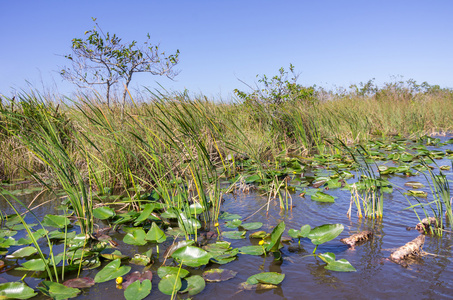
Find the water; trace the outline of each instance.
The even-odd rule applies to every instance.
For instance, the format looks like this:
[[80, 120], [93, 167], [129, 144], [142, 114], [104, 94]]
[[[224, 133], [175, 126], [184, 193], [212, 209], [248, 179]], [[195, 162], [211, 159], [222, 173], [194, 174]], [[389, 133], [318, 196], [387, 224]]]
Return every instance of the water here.
[[[271, 200], [269, 213], [264, 210], [254, 213], [267, 202], [267, 198], [255, 193], [239, 195], [226, 195], [222, 210], [240, 215], [244, 218], [250, 216], [247, 222], [259, 221], [265, 225], [259, 230], [270, 232], [275, 225], [282, 221], [286, 223], [285, 237], [289, 228], [299, 229], [303, 224], [308, 224], [312, 227], [329, 223], [342, 223], [345, 228], [341, 235], [335, 239], [318, 247], [317, 253], [334, 252], [337, 260], [345, 258], [356, 268], [358, 272], [343, 273], [326, 270], [324, 262], [311, 256], [314, 247], [308, 239], [303, 239], [300, 246], [295, 242], [282, 248], [283, 261], [274, 261], [272, 256], [264, 257], [239, 254], [235, 261], [221, 266], [213, 264], [197, 269], [187, 268], [193, 274], [200, 274], [205, 270], [211, 268], [224, 268], [239, 272], [234, 279], [218, 283], [207, 283], [204, 291], [192, 298], [197, 299], [333, 299], [391, 299], [395, 298], [408, 299], [446, 299], [453, 298], [453, 274], [452, 261], [453, 235], [447, 231], [442, 237], [427, 236], [423, 250], [430, 254], [412, 263], [406, 268], [387, 260], [391, 252], [415, 238], [419, 233], [414, 230], [408, 231], [406, 227], [414, 227], [419, 221], [412, 210], [405, 210], [409, 205], [407, 199], [395, 188], [393, 194], [385, 194], [384, 203], [384, 216], [382, 220], [361, 219], [356, 216], [354, 210], [350, 219], [346, 215], [350, 200], [350, 192], [337, 189], [326, 192], [338, 197], [335, 203], [320, 203], [311, 200], [309, 196], [304, 198], [292, 193], [294, 209], [282, 213], [276, 200]], [[238, 286], [250, 276], [264, 271], [283, 273], [285, 278], [278, 288], [269, 290], [241, 290]], [[76, 299], [123, 299], [123, 291], [116, 289], [114, 281], [94, 285], [96, 286], [84, 290]], [[341, 243], [340, 239], [362, 230], [372, 230], [375, 238], [353, 250]], [[156, 271], [163, 261], [162, 256], [155, 259], [151, 268], [154, 277], [152, 291], [148, 299], [169, 299], [158, 290], [159, 280]], [[122, 234], [113, 235], [124, 255], [131, 255], [147, 251], [151, 245], [136, 247], [122, 243]], [[420, 175], [415, 177], [389, 176], [392, 183], [402, 187], [406, 181], [418, 181], [426, 184], [424, 190], [431, 194], [424, 176]], [[24, 274], [13, 270], [0, 274], [4, 281], [18, 281]], [[254, 244], [257, 240], [251, 240], [247, 238], [243, 240], [229, 240], [234, 248]], [[42, 216], [48, 213], [57, 213], [50, 204], [36, 210], [37, 215]], [[94, 277], [99, 269], [83, 271], [80, 276]], [[32, 288], [40, 281], [28, 276], [25, 280]], [[451, 165], [450, 159], [437, 160], [438, 165]], [[159, 247], [162, 252], [172, 242], [168, 241]], [[132, 265], [132, 271], [142, 271], [143, 267]], [[451, 171], [444, 172], [449, 179], [453, 179]], [[3, 211], [8, 210], [4, 203], [0, 207]], [[220, 230], [232, 230], [222, 226]], [[41, 294], [36, 299], [45, 299]], [[66, 278], [76, 277], [74, 273]], [[165, 265], [172, 263], [170, 258]], [[187, 298], [187, 294], [180, 297]]]

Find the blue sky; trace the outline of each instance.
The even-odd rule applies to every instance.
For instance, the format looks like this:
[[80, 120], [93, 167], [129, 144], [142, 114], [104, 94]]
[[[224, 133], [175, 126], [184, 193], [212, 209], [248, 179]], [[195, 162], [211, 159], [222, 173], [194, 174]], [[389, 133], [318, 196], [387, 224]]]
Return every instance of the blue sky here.
[[253, 85], [257, 74], [275, 75], [280, 67], [288, 67], [291, 62], [300, 73], [299, 82], [304, 85], [314, 84], [328, 88], [338, 86], [347, 87], [351, 84], [375, 78], [377, 83], [389, 82], [392, 76], [401, 75], [405, 79], [413, 78], [420, 83], [424, 81], [453, 88], [453, 0], [421, 1], [337, 1], [175, 1], [114, 1], [40, 1], [0, 1], [0, 93], [9, 96], [18, 90], [28, 89], [28, 82], [35, 88], [69, 94], [75, 89], [74, 85], [63, 81], [57, 71], [68, 62], [62, 55], [69, 54], [72, 38], [80, 37], [94, 26], [91, 17], [96, 17], [103, 30], [115, 33], [125, 41], [144, 41], [147, 33], [168, 53], [180, 50], [180, 62], [177, 67], [181, 72], [173, 82], [165, 78], [144, 74], [134, 77], [131, 86], [135, 90], [146, 86], [152, 89], [158, 87], [157, 82], [169, 90], [181, 91], [186, 88], [193, 93], [202, 93], [210, 97], [228, 99], [234, 88], [249, 89], [237, 79]]

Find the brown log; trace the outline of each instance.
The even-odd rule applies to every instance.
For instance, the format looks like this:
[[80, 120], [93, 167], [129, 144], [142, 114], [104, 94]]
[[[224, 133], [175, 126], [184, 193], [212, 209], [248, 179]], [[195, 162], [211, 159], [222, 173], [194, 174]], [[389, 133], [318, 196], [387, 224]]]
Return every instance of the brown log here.
[[370, 239], [373, 237], [373, 233], [370, 231], [364, 231], [357, 233], [350, 236], [346, 238], [341, 239], [340, 241], [349, 246], [352, 248], [353, 248], [357, 245]]
[[[434, 217], [430, 217], [428, 218], [424, 218], [421, 222], [416, 225], [415, 229], [419, 231], [419, 232], [423, 234], [431, 232], [430, 227], [434, 230], [438, 229], [439, 228], [438, 224], [438, 220]], [[439, 220], [439, 224], [440, 226], [440, 222]]]
[[419, 235], [418, 237], [404, 245], [400, 247], [390, 255], [390, 260], [397, 263], [402, 264], [404, 265], [403, 260], [407, 259], [407, 258], [419, 256], [421, 252], [421, 250], [425, 241], [425, 236], [423, 235]]

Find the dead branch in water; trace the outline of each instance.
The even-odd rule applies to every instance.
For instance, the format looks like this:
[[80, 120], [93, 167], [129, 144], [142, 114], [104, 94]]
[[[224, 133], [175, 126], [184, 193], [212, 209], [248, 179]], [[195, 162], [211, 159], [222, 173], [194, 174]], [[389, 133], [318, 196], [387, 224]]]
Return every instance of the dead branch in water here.
[[439, 230], [437, 229], [441, 229], [440, 221], [434, 217], [428, 217], [430, 218], [425, 218], [420, 222], [422, 223], [418, 223], [415, 228], [416, 230], [423, 234], [430, 233], [432, 232], [435, 233]]
[[352, 248], [356, 247], [355, 246], [367, 241], [373, 237], [373, 233], [370, 231], [364, 231], [357, 233], [350, 236], [346, 238], [341, 239], [340, 241], [349, 246]]
[[425, 236], [423, 235], [419, 235], [418, 237], [404, 245], [400, 247], [390, 255], [390, 260], [403, 266], [407, 266], [407, 263], [404, 262], [405, 259], [412, 257], [420, 256], [421, 252], [421, 250], [425, 241]]

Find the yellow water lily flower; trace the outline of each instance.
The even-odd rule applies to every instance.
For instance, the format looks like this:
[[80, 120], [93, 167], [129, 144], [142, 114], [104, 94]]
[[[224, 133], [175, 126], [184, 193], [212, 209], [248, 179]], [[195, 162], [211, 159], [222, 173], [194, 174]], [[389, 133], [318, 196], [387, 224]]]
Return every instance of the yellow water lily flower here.
[[123, 280], [123, 278], [121, 277], [117, 277], [116, 279], [116, 283], [119, 285], [120, 284], [122, 284]]

